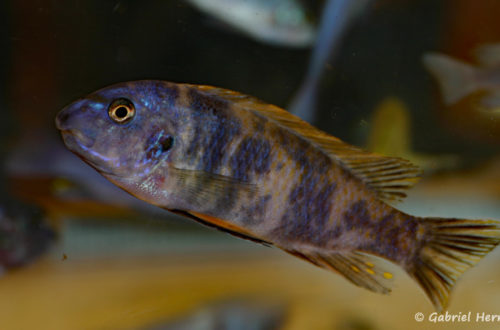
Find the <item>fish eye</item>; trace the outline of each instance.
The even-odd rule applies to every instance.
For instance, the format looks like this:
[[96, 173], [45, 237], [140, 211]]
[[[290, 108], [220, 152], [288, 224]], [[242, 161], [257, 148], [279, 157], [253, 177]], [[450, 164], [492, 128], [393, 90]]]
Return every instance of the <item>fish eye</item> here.
[[108, 109], [108, 114], [111, 119], [115, 122], [119, 124], [123, 124], [131, 120], [135, 115], [135, 108], [133, 104], [130, 100], [124, 98], [120, 98], [113, 101], [110, 105]]

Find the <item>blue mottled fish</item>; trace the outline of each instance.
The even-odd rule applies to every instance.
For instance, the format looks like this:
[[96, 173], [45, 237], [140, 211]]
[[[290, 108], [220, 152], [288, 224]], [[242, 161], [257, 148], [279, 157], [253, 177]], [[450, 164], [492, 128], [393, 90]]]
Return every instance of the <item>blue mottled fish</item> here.
[[112, 182], [142, 200], [244, 238], [277, 247], [318, 266], [338, 272], [354, 284], [378, 293], [389, 293], [393, 275], [381, 267], [374, 256], [385, 258], [404, 268], [421, 286], [437, 309], [442, 310], [447, 304], [450, 291], [461, 274], [476, 263], [499, 243], [499, 223], [492, 220], [470, 220], [414, 217], [392, 207], [385, 201], [405, 197], [405, 192], [418, 178], [420, 170], [406, 160], [383, 156], [361, 150], [319, 130], [284, 110], [236, 92], [213, 87], [154, 81], [138, 81], [117, 84], [100, 90], [70, 104], [57, 115], [56, 124], [61, 131], [66, 146]]

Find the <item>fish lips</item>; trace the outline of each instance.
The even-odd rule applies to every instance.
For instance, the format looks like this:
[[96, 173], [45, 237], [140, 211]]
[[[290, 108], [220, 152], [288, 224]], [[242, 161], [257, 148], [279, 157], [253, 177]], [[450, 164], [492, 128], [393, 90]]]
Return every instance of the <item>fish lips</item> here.
[[67, 148], [92, 167], [101, 173], [116, 176], [116, 175], [108, 170], [106, 165], [106, 161], [95, 152], [91, 150], [92, 147], [95, 143], [95, 139], [90, 138], [81, 133], [80, 131], [72, 129], [73, 130], [61, 130], [61, 134], [64, 142]]
[[61, 134], [64, 142], [67, 147], [72, 151], [82, 149], [86, 150], [92, 147], [95, 143], [95, 139], [91, 138], [84, 134], [78, 130], [72, 129], [70, 130], [61, 130]]
[[95, 135], [89, 134], [89, 131], [77, 129], [75, 123], [75, 112], [72, 106], [70, 105], [59, 112], [55, 120], [56, 127], [60, 130], [63, 141], [67, 148], [79, 156], [85, 159], [90, 153], [89, 152], [95, 143]]

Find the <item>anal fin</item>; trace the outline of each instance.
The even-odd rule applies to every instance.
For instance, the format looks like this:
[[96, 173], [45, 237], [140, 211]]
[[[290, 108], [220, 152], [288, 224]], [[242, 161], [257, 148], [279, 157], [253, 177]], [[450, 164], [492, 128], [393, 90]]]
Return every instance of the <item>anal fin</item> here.
[[354, 251], [344, 252], [335, 252], [327, 254], [318, 253], [314, 252], [305, 254], [295, 250], [286, 250], [286, 252], [312, 263], [317, 266], [337, 272], [356, 285], [377, 293], [387, 294], [391, 292], [393, 274], [380, 268], [376, 263], [369, 255], [359, 252]]

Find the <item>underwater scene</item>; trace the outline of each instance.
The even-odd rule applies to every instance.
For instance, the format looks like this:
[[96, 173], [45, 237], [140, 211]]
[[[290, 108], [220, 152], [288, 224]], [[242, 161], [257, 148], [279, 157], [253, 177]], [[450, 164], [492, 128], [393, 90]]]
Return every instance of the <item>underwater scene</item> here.
[[372, 330], [377, 329], [500, 329], [500, 176], [500, 0], [239, 0], [61, 1], [53, 0], [0, 2], [0, 41], [3, 51], [0, 78], [0, 329], [288, 329]]

